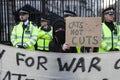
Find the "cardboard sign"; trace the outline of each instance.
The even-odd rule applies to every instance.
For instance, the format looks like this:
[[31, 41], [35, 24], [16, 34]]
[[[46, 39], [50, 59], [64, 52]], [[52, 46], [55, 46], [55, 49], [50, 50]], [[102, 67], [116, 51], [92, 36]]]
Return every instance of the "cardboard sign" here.
[[101, 25], [101, 18], [99, 17], [93, 17], [95, 18], [91, 17], [86, 18], [84, 17], [70, 17], [66, 18], [66, 42], [71, 46], [79, 46], [94, 47], [99, 47], [101, 43], [101, 35], [102, 31], [101, 28], [102, 30]]
[[120, 52], [107, 53], [103, 54], [102, 53], [98, 53], [92, 54], [94, 53], [86, 54], [80, 54], [80, 55], [73, 53], [65, 53], [67, 54], [59, 53], [44, 52], [36, 51], [27, 51], [27, 50], [10, 47], [11, 46], [0, 45], [0, 56], [2, 53], [2, 57], [0, 59], [0, 67], [1, 65], [0, 72], [0, 80], [120, 80], [120, 56]]

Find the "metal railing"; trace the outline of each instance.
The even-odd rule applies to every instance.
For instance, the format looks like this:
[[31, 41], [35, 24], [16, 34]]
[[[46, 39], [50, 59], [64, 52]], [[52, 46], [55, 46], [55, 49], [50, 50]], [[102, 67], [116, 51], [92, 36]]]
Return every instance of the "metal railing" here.
[[[120, 16], [120, 1], [118, 0], [0, 0], [0, 43], [6, 44], [10, 44], [10, 36], [13, 26], [19, 21], [19, 17], [17, 13], [18, 13], [19, 9], [24, 8], [22, 7], [27, 8], [31, 11], [30, 20], [34, 21], [37, 24], [39, 24], [40, 18], [43, 17], [50, 19], [51, 24], [52, 26], [52, 22], [58, 17], [63, 17], [63, 11], [66, 10], [74, 11], [78, 16], [83, 17], [96, 17], [100, 16], [101, 17], [102, 10], [107, 7], [111, 7], [109, 6], [116, 8], [116, 16]], [[118, 17], [116, 18], [117, 22], [120, 22], [120, 17]]]

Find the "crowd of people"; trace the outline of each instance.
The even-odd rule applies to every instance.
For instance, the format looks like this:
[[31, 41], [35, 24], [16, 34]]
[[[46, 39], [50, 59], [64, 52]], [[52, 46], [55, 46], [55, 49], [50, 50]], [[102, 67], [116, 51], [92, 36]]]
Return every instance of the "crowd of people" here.
[[[77, 14], [71, 11], [64, 11], [64, 18], [60, 18], [56, 20], [55, 21], [53, 25], [49, 25], [49, 20], [42, 18], [41, 17], [40, 25], [39, 27], [34, 24], [33, 25], [31, 21], [29, 21], [29, 12], [27, 10], [21, 9], [19, 12], [19, 17], [21, 21], [16, 25], [14, 26], [12, 31], [11, 34], [11, 42], [14, 47], [27, 49], [30, 50], [36, 50], [34, 49], [41, 51], [53, 52], [70, 53], [88, 53], [92, 51], [90, 51], [91, 47], [84, 47], [80, 46], [72, 47], [68, 44], [65, 41], [66, 25], [65, 27], [66, 22], [66, 18], [69, 17], [76, 17], [77, 15]], [[115, 21], [115, 9], [110, 7], [105, 9], [104, 9], [102, 13], [103, 17], [103, 21], [101, 26], [99, 27], [102, 27], [102, 35], [101, 33], [102, 38], [102, 42], [100, 46], [101, 47], [95, 47], [92, 52], [104, 52], [115, 51], [119, 51], [120, 49], [120, 27]]]

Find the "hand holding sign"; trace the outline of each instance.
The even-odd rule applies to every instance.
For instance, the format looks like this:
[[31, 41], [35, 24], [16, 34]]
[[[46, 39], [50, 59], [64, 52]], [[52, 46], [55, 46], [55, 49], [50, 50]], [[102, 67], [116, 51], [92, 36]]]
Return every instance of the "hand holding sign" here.
[[64, 43], [62, 47], [63, 51], [67, 50], [65, 49], [70, 49], [70, 46], [66, 43]]

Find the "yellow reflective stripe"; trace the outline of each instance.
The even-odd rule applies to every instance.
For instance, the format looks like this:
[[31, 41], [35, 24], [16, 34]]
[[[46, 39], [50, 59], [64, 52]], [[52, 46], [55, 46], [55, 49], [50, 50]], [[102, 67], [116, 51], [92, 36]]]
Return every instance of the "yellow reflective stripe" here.
[[118, 47], [120, 47], [120, 44], [117, 44]]
[[77, 49], [77, 53], [80, 54], [81, 50], [81, 47], [77, 46], [76, 49]]
[[39, 38], [39, 40], [46, 40], [44, 41], [48, 40], [52, 40], [51, 39]]
[[104, 39], [108, 39], [107, 40], [112, 38], [110, 37], [104, 37]]
[[32, 41], [32, 42], [36, 42], [37, 38], [37, 36], [34, 36], [30, 38]]
[[30, 37], [28, 36], [24, 36], [24, 39], [30, 39]]
[[[27, 38], [25, 39], [30, 38], [32, 38], [28, 36], [24, 36], [24, 38]], [[36, 38], [37, 36], [38, 35], [33, 35], [31, 36]], [[22, 38], [22, 36], [17, 36], [17, 38]]]
[[35, 42], [36, 42], [36, 39], [32, 38], [31, 40]]
[[[112, 43], [110, 42], [106, 43], [106, 46], [103, 48], [106, 50], [108, 50], [108, 47], [112, 45]], [[116, 43], [118, 42], [114, 42], [113, 44], [115, 44], [113, 46], [118, 44]]]
[[[104, 34], [104, 29], [102, 29], [102, 34]], [[103, 27], [102, 26], [102, 28], [103, 28]]]
[[106, 46], [103, 48], [106, 50], [108, 50], [109, 45], [111, 45], [111, 43], [106, 43]]
[[113, 36], [113, 39], [118, 39], [118, 35], [117, 37], [115, 36]]
[[38, 48], [50, 48], [47, 46], [38, 46]]
[[11, 42], [13, 43], [17, 40], [14, 39], [12, 39]]
[[[112, 38], [110, 37], [104, 37], [104, 39], [108, 39], [107, 40]], [[113, 36], [114, 39], [119, 39], [117, 37]]]
[[42, 38], [38, 40], [37, 43], [37, 49], [40, 50], [48, 50], [49, 46], [49, 44], [50, 40], [43, 38]]
[[30, 39], [28, 42], [29, 46], [33, 46], [36, 42], [36, 39]]
[[15, 26], [15, 31], [17, 31], [18, 25]]
[[50, 32], [46, 34], [48, 34], [49, 37], [50, 35], [50, 38], [52, 38], [52, 34]]
[[30, 37], [37, 37], [39, 35], [33, 35]]
[[53, 30], [51, 26], [51, 31], [47, 33], [52, 39], [52, 32]]
[[33, 41], [30, 40], [30, 44], [31, 46], [34, 45], [35, 41], [31, 40]]
[[120, 36], [118, 36], [118, 40], [120, 40]]
[[37, 49], [44, 50], [44, 49], [47, 50], [50, 48], [47, 46], [38, 46]]
[[13, 34], [10, 36], [15, 37], [16, 37], [16, 34]]
[[[24, 36], [24, 39], [30, 39], [30, 37]], [[22, 38], [22, 36], [17, 36], [17, 39]]]
[[11, 36], [11, 40], [14, 39], [18, 38], [17, 37], [13, 35]]
[[30, 34], [32, 34], [34, 27], [30, 21], [31, 31], [30, 29]]
[[15, 43], [16, 39], [17, 36], [14, 34], [12, 34], [11, 37], [11, 42], [14, 43]]
[[16, 43], [19, 44], [21, 44], [21, 42]]

